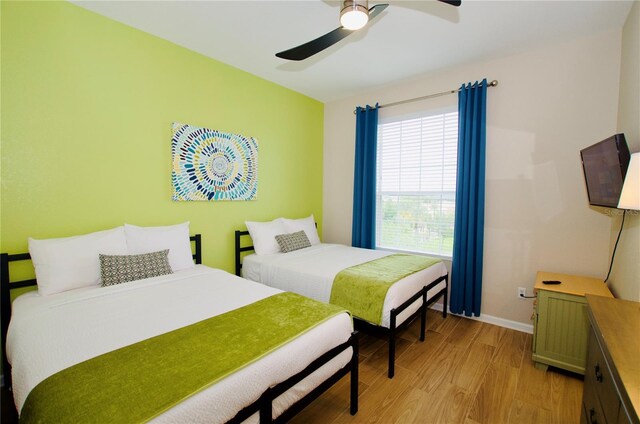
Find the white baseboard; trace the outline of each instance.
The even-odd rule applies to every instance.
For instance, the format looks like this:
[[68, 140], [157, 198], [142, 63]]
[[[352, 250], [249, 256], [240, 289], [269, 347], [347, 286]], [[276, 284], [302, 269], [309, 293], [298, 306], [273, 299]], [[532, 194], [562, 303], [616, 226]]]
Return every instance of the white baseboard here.
[[[505, 319], [485, 314], [482, 314], [478, 317], [468, 317], [464, 315], [460, 315], [454, 314], [454, 315], [491, 324], [506, 328], [512, 329], [517, 331], [524, 332], [529, 334], [533, 334], [533, 325]], [[430, 308], [438, 311], [442, 311], [442, 303], [435, 303]], [[447, 312], [451, 313], [450, 310]]]

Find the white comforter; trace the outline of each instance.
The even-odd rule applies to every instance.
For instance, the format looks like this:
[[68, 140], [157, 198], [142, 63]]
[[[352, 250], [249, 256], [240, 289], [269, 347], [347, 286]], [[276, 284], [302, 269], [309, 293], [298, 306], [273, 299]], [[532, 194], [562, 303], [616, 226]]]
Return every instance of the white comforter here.
[[[7, 340], [7, 355], [12, 367], [13, 389], [15, 403], [19, 412], [29, 392], [40, 382], [52, 374], [80, 362], [113, 350], [240, 307], [275, 294], [281, 291], [236, 277], [223, 271], [199, 265], [194, 268], [169, 275], [106, 287], [80, 289], [48, 296], [40, 296], [33, 291], [15, 299]], [[340, 314], [263, 358], [190, 398], [155, 419], [159, 422], [223, 422], [229, 420], [241, 409], [256, 400], [267, 388], [299, 372], [324, 352], [348, 339], [352, 330], [351, 320], [347, 314]], [[285, 409], [349, 361], [351, 353], [349, 349], [279, 398], [276, 402], [274, 416], [278, 415]], [[123, 385], [136, 383], [128, 380]]]
[[[291, 252], [266, 255], [251, 254], [244, 258], [242, 268], [243, 277], [283, 290], [294, 292], [324, 302], [329, 302], [333, 283], [336, 275], [343, 269], [393, 254], [394, 252], [356, 248], [342, 245], [323, 243]], [[448, 274], [444, 263], [440, 262], [428, 268], [410, 275], [393, 284], [387, 293], [383, 307], [382, 327], [389, 327], [391, 309], [398, 307], [424, 286], [442, 276]], [[420, 299], [398, 316], [397, 324], [401, 323], [420, 307]], [[429, 299], [445, 287], [445, 283], [441, 282], [428, 292]]]

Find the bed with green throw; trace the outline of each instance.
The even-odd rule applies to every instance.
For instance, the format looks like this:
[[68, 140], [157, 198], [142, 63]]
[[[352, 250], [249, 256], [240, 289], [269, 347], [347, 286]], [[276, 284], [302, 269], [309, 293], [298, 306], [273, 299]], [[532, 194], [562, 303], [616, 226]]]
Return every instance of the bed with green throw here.
[[[14, 398], [22, 422], [217, 422], [286, 420], [305, 405], [301, 400], [350, 372], [357, 374], [357, 350], [351, 316], [340, 307], [323, 304], [293, 293], [287, 293], [239, 278], [223, 271], [198, 265], [193, 268], [166, 275], [105, 287], [73, 290], [50, 296], [40, 296], [34, 291], [18, 297], [13, 303], [13, 313], [7, 337], [7, 355], [11, 367]], [[357, 385], [352, 385], [352, 414], [357, 410]]]
[[[327, 303], [336, 304], [349, 310], [354, 316], [356, 327], [386, 333], [389, 338], [389, 378], [394, 375], [395, 341], [397, 331], [417, 317], [421, 319], [420, 339], [425, 340], [426, 308], [443, 298], [443, 313], [446, 317], [447, 304], [448, 270], [440, 259], [418, 255], [400, 254], [387, 251], [363, 249], [334, 244], [319, 243], [294, 251], [264, 255], [250, 254], [244, 256], [241, 264], [237, 262], [236, 270], [241, 272], [243, 277], [272, 287], [297, 293]], [[236, 261], [240, 260], [240, 253], [252, 249], [249, 245], [242, 247], [241, 237], [249, 236], [247, 232], [236, 231]]]

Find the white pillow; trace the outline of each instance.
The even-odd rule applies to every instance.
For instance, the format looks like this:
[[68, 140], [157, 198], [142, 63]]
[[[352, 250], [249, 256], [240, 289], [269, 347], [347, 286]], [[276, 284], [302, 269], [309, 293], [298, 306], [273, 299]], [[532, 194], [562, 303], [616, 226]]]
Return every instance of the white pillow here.
[[112, 229], [73, 237], [37, 240], [32, 238], [28, 238], [29, 250], [36, 273], [38, 292], [42, 295], [49, 295], [73, 289], [90, 286], [98, 286], [100, 282], [100, 269], [99, 254], [114, 254], [119, 255], [127, 253], [127, 245], [123, 226]]
[[312, 246], [313, 245], [320, 244], [321, 242], [318, 235], [314, 217], [312, 213], [312, 215], [306, 218], [298, 219], [284, 219], [285, 228], [287, 233], [292, 233], [297, 232], [303, 230], [306, 234]]
[[258, 255], [263, 255], [277, 253], [281, 251], [280, 247], [275, 238], [276, 235], [287, 234], [283, 218], [278, 218], [269, 222], [258, 222], [246, 221], [245, 223], [252, 239], [255, 252]]
[[189, 222], [170, 226], [150, 227], [141, 227], [128, 224], [124, 224], [127, 246], [130, 254], [140, 254], [154, 252], [166, 249], [169, 249], [168, 260], [173, 272], [194, 267], [193, 258], [191, 248], [189, 230]]

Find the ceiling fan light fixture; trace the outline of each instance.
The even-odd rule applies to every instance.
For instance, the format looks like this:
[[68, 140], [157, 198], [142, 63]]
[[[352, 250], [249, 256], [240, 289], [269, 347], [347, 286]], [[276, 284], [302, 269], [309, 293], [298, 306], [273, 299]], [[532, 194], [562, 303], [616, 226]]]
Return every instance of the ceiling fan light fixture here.
[[363, 28], [367, 23], [369, 18], [368, 1], [347, 0], [343, 2], [343, 7], [340, 13], [340, 23], [345, 29], [352, 30], [357, 30]]

